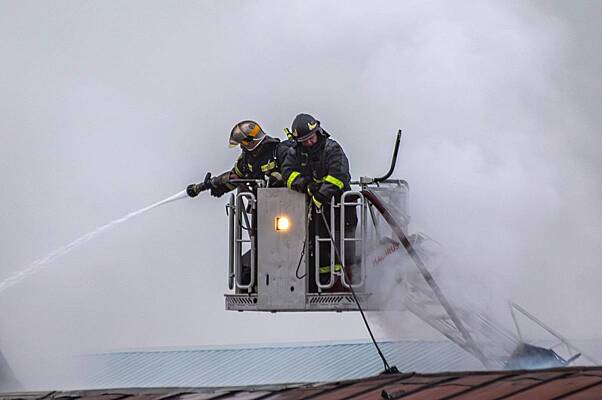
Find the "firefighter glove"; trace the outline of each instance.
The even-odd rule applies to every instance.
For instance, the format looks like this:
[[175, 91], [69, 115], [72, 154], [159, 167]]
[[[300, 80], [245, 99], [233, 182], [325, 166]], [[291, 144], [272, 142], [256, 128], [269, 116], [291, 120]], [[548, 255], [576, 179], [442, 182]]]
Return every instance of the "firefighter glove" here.
[[298, 177], [291, 186], [292, 189], [301, 193], [305, 193], [307, 189], [308, 184], [311, 183], [311, 179], [307, 177]]

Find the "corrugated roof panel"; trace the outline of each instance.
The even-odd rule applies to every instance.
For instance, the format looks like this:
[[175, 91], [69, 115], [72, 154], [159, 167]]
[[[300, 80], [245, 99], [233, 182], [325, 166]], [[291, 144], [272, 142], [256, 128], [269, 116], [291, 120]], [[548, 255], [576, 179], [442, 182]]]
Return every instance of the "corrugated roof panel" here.
[[[92, 373], [90, 384], [94, 387], [147, 387], [176, 386], [203, 386], [207, 387], [276, 384], [299, 382], [324, 382], [373, 376], [383, 371], [383, 365], [376, 350], [370, 342], [300, 345], [277, 345], [270, 347], [223, 349], [206, 348], [185, 350], [120, 352], [91, 355], [86, 358]], [[450, 342], [409, 342], [386, 342], [379, 344], [390, 365], [395, 365], [402, 371], [434, 372], [448, 370], [482, 369], [480, 363]]]
[[[383, 371], [383, 365], [373, 345], [368, 341], [341, 343], [285, 344], [237, 346], [228, 347], [220, 346], [199, 348], [126, 351], [91, 355], [84, 358], [84, 364], [89, 373], [88, 387], [203, 387], [236, 386], [313, 382], [325, 382], [361, 378], [378, 374]], [[399, 342], [382, 342], [380, 346], [390, 365], [396, 365], [400, 371], [429, 373], [446, 371], [479, 370], [483, 369], [478, 361], [450, 342], [403, 341]]]

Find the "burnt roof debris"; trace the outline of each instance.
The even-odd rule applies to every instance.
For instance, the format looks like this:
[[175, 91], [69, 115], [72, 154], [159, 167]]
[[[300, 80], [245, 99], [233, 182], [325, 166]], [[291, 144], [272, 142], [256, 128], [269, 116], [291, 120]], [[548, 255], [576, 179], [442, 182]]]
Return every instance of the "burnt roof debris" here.
[[531, 369], [552, 368], [565, 366], [569, 364], [569, 362], [561, 357], [553, 350], [525, 343], [521, 343], [515, 350], [511, 356], [505, 368], [510, 370], [525, 369]]

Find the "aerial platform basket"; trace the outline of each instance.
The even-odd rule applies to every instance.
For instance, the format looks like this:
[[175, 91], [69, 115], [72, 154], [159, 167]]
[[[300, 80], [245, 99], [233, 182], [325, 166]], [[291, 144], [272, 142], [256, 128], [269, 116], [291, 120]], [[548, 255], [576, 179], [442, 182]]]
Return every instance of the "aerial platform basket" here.
[[[282, 188], [271, 188], [259, 187], [253, 192], [241, 192], [231, 196], [227, 206], [229, 218], [229, 249], [228, 286], [233, 293], [225, 295], [226, 310], [279, 312], [286, 311], [358, 311], [358, 306], [351, 290], [352, 286], [358, 301], [367, 307], [370, 294], [366, 290], [367, 269], [369, 265], [368, 242], [372, 241], [382, 219], [378, 218], [364, 194], [370, 185], [362, 184], [363, 190], [344, 192], [339, 203], [331, 201], [329, 229], [336, 233], [334, 242], [329, 236], [321, 236], [309, 229], [311, 222], [307, 199], [305, 195]], [[404, 181], [390, 180], [371, 190], [386, 199], [396, 198], [398, 207], [407, 207], [408, 184]], [[355, 254], [353, 267], [353, 280], [334, 266], [337, 264], [335, 242], [342, 260], [347, 258], [344, 252], [352, 246]], [[330, 278], [328, 282], [320, 281], [318, 270], [324, 265], [319, 265], [320, 251], [330, 254]], [[354, 211], [359, 219], [355, 232], [344, 234], [345, 213]], [[335, 220], [336, 213], [340, 213], [339, 221]], [[315, 213], [313, 218], [320, 218]]]

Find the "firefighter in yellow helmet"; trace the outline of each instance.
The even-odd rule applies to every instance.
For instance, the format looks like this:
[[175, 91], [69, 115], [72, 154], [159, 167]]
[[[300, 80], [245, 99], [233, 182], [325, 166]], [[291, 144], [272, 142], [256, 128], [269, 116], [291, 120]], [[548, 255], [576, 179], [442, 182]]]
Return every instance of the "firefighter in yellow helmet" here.
[[[257, 122], [250, 120], [245, 120], [236, 124], [231, 131], [229, 141], [230, 148], [240, 146], [241, 152], [232, 169], [212, 178], [208, 172], [203, 183], [188, 185], [187, 192], [190, 197], [194, 197], [204, 190], [209, 190], [212, 196], [219, 197], [237, 187], [242, 190], [250, 189], [246, 184], [235, 184], [231, 181], [238, 179], [265, 180], [269, 187], [282, 187], [287, 185], [282, 181], [281, 166], [290, 147], [294, 145], [294, 141], [288, 140], [283, 142], [266, 134]], [[246, 285], [250, 280], [251, 264], [251, 252], [247, 251], [242, 257], [242, 274], [241, 279]], [[252, 226], [256, 226], [254, 221]]]
[[278, 187], [285, 186], [280, 170], [288, 149], [295, 144], [289, 140], [283, 142], [266, 134], [257, 122], [250, 120], [245, 120], [236, 124], [231, 131], [229, 141], [229, 147], [240, 147], [242, 151], [232, 169], [214, 177], [208, 173], [203, 183], [190, 185], [186, 188], [189, 196], [194, 197], [204, 190], [210, 190], [212, 196], [218, 197], [238, 187], [229, 182], [234, 179], [243, 179], [266, 180], [269, 187]]

